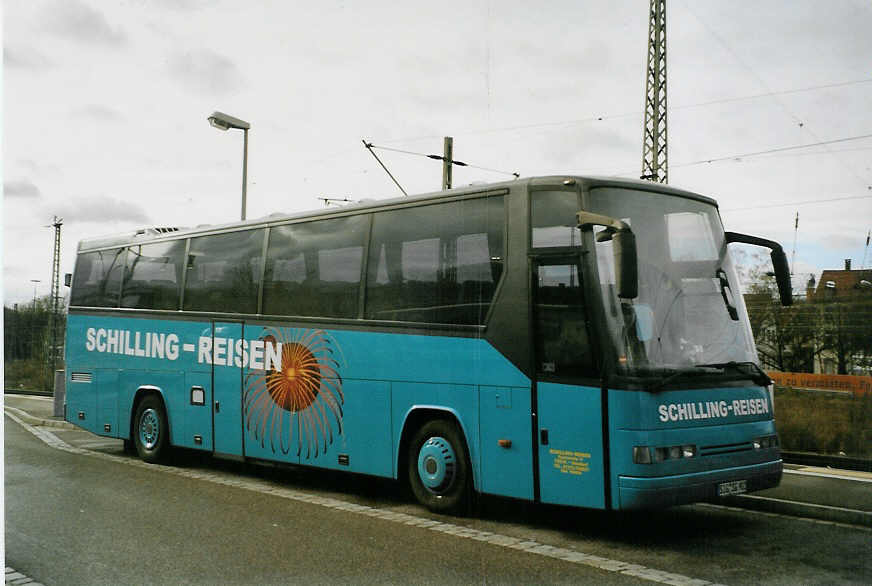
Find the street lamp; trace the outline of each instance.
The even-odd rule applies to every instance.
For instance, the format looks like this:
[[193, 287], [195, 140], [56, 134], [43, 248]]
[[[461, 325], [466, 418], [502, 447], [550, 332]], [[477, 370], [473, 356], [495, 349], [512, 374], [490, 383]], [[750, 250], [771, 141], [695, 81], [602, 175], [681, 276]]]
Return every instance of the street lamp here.
[[33, 307], [34, 311], [36, 308], [37, 288], [37, 284], [41, 282], [41, 280], [35, 279], [31, 279], [30, 282], [34, 283]]
[[243, 170], [242, 175], [242, 194], [241, 217], [242, 221], [246, 219], [246, 198], [247, 166], [248, 132], [250, 128], [250, 124], [242, 120], [215, 110], [208, 118], [210, 125], [223, 131], [233, 128], [243, 130], [244, 136]]

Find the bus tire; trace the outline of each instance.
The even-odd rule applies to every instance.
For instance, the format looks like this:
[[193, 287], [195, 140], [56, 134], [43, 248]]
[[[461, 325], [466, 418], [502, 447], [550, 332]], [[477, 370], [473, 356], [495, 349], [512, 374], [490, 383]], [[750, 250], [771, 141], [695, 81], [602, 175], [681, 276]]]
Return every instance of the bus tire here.
[[454, 423], [443, 419], [434, 419], [424, 424], [415, 434], [409, 446], [407, 465], [410, 487], [417, 500], [431, 511], [439, 513], [464, 514], [468, 509], [470, 493], [470, 467], [463, 436]]
[[146, 462], [155, 463], [165, 459], [169, 450], [169, 427], [163, 403], [157, 395], [146, 395], [138, 405], [135, 415], [133, 434], [136, 451], [141, 459]]

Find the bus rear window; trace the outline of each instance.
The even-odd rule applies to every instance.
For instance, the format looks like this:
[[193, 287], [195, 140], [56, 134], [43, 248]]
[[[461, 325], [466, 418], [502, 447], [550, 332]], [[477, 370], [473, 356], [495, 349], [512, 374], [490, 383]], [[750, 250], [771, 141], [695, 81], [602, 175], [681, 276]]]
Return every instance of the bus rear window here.
[[75, 277], [72, 284], [70, 305], [74, 306], [97, 307], [117, 307], [124, 264], [124, 253], [126, 249], [115, 249], [78, 254], [75, 270]]

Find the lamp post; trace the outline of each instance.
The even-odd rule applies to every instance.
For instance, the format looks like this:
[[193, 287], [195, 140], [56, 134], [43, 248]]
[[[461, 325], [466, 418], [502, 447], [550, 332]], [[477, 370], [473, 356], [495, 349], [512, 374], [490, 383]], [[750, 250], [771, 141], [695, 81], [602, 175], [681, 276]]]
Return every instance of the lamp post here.
[[241, 216], [242, 221], [246, 219], [246, 200], [247, 166], [248, 134], [250, 123], [215, 110], [208, 118], [210, 125], [223, 131], [233, 128], [243, 130], [244, 134], [243, 168], [242, 173], [242, 193]]
[[41, 280], [35, 279], [31, 279], [30, 282], [34, 283], [33, 305], [33, 306], [34, 311], [36, 308], [37, 288], [37, 284], [41, 282]]

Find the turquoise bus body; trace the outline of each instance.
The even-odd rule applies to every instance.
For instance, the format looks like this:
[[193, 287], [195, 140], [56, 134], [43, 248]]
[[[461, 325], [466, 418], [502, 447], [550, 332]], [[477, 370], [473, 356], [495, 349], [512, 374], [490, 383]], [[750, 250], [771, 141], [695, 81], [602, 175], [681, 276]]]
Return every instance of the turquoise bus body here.
[[[144, 397], [159, 397], [171, 445], [225, 456], [344, 471], [400, 480], [416, 466], [424, 490], [435, 489], [455, 460], [468, 461], [470, 485], [476, 492], [552, 504], [614, 510], [675, 505], [778, 485], [782, 470], [771, 395], [759, 376], [717, 368], [711, 355], [693, 359], [688, 379], [667, 352], [701, 352], [702, 344], [748, 361], [754, 346], [740, 294], [732, 307], [728, 289], [738, 290], [714, 201], [660, 185], [607, 179], [545, 177], [301, 215], [142, 237], [138, 234], [93, 240], [80, 246], [80, 257], [99, 255], [103, 273], [81, 270], [85, 302], [71, 303], [66, 332], [66, 420], [101, 436], [137, 441], [137, 407]], [[633, 217], [642, 260], [671, 272], [672, 282], [687, 277], [678, 294], [641, 270], [636, 305], [615, 297], [606, 240], [576, 229], [575, 212], [580, 208], [619, 218]], [[334, 241], [347, 232], [360, 251], [356, 276], [323, 278], [326, 314], [312, 313], [312, 296], [302, 299], [314, 258], [270, 257], [273, 243]], [[442, 243], [439, 264], [479, 247], [479, 264], [430, 271], [452, 282], [438, 291], [419, 276], [400, 276], [401, 246], [392, 247], [402, 211], [412, 211], [406, 244], [426, 241], [413, 224], [431, 219], [442, 232], [425, 237]], [[197, 264], [214, 250], [199, 243], [226, 236], [221, 255], [247, 246], [258, 262], [243, 264], [249, 298], [226, 298], [212, 310], [207, 268]], [[434, 447], [422, 448], [418, 460], [410, 445], [429, 422], [445, 420], [442, 441], [459, 432], [453, 455], [427, 460]], [[667, 334], [690, 324], [702, 342], [666, 348]], [[270, 278], [284, 270], [282, 286], [267, 290], [263, 259], [282, 264]], [[675, 258], [657, 258], [652, 250], [666, 242]], [[138, 263], [152, 268], [153, 283], [137, 277]], [[161, 267], [174, 263], [180, 277], [175, 285]], [[659, 292], [665, 294], [665, 311], [657, 308]], [[415, 299], [393, 302], [399, 291]], [[413, 260], [426, 257], [420, 250], [406, 255]], [[153, 408], [148, 424], [162, 422]], [[630, 364], [643, 350], [651, 356]], [[384, 248], [375, 248], [377, 228]], [[116, 297], [104, 301], [110, 285]]]
[[[246, 366], [216, 364], [215, 356], [198, 356], [201, 338], [257, 341], [275, 324], [149, 319], [73, 314], [67, 327], [66, 419], [98, 435], [130, 440], [134, 401], [141, 392], [158, 392], [166, 407], [172, 445], [222, 454], [396, 478], [401, 465], [401, 440], [409, 416], [417, 411], [440, 412], [457, 421], [467, 442], [475, 489], [482, 493], [530, 500], [534, 497], [533, 447], [530, 411], [531, 381], [483, 339], [278, 326], [299, 332], [313, 330], [328, 338], [340, 360], [342, 407], [339, 418], [326, 410], [323, 423], [308, 429], [286, 421], [272, 430], [252, 420], [243, 400], [246, 378], [258, 372]], [[644, 391], [608, 390], [610, 461], [605, 462], [602, 394], [599, 388], [550, 383], [538, 384], [539, 427], [551, 430], [547, 445], [538, 445], [540, 502], [584, 507], [621, 509], [668, 505], [710, 498], [713, 484], [743, 478], [780, 476], [780, 460], [773, 461], [773, 450], [742, 450], [750, 437], [775, 434], [770, 397], [765, 388], [752, 386], [692, 391], [668, 391], [655, 395]], [[657, 469], [631, 461], [633, 445], [708, 445], [713, 453], [695, 459], [689, 471], [685, 460], [668, 463]], [[685, 404], [690, 414], [684, 421], [660, 421], [658, 405]], [[699, 407], [714, 401], [729, 403], [730, 411], [723, 417], [711, 417]], [[733, 413], [733, 401], [767, 405], [754, 413]], [[203, 404], [193, 404], [191, 392], [196, 387], [204, 390]], [[149, 336], [164, 340], [161, 347], [145, 344]], [[607, 503], [606, 468], [612, 499]], [[92, 374], [84, 383], [78, 372]], [[102, 332], [117, 332], [109, 341]], [[499, 440], [509, 440], [510, 447], [502, 447]], [[213, 415], [213, 401], [221, 406]]]

